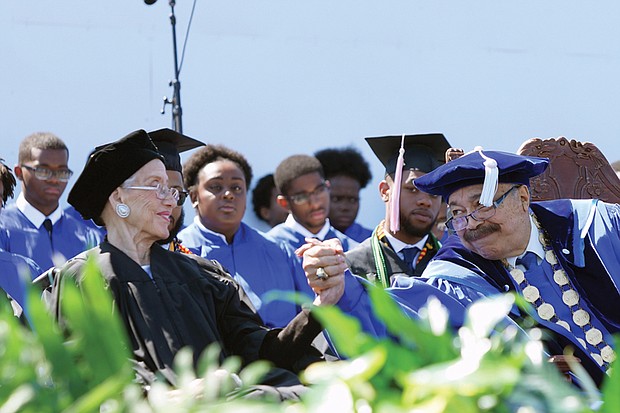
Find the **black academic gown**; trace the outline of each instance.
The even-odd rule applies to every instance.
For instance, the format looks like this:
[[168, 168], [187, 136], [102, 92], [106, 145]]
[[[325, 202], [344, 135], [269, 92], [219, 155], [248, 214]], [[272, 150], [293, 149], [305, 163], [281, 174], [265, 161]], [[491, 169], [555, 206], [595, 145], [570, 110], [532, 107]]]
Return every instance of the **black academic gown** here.
[[[269, 330], [246, 302], [245, 294], [219, 264], [197, 257], [168, 251], [155, 244], [151, 249], [151, 270], [153, 279], [134, 261], [114, 246], [104, 241], [97, 247], [77, 256], [56, 272], [51, 290], [50, 303], [56, 317], [62, 322], [62, 315], [59, 311], [62, 298], [62, 280], [69, 275], [78, 278], [88, 255], [94, 256], [111, 291], [130, 338], [138, 376], [146, 383], [153, 381], [158, 371], [170, 382], [174, 384], [175, 378], [172, 369], [173, 358], [181, 348], [188, 346], [193, 349], [195, 361], [210, 343], [218, 342], [222, 349], [222, 359], [231, 355], [239, 355], [245, 364], [260, 359], [271, 360], [276, 366], [293, 371], [303, 368], [319, 358], [309, 345], [321, 329], [320, 325], [310, 317], [308, 311], [303, 311], [284, 329]], [[267, 383], [276, 386], [298, 385], [297, 377], [287, 372], [279, 372]]]

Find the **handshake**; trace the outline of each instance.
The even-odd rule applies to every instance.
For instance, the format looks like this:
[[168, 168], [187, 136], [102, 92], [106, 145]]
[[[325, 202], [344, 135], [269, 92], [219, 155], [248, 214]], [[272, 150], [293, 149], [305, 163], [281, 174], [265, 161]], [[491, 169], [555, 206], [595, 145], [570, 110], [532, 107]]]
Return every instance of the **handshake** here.
[[344, 291], [344, 274], [348, 267], [345, 261], [343, 248], [338, 239], [333, 239], [322, 241], [311, 238], [306, 238], [306, 243], [295, 251], [296, 255], [303, 258], [303, 266], [309, 286], [312, 288], [316, 295], [314, 302], [315, 305], [335, 305], [343, 295]]

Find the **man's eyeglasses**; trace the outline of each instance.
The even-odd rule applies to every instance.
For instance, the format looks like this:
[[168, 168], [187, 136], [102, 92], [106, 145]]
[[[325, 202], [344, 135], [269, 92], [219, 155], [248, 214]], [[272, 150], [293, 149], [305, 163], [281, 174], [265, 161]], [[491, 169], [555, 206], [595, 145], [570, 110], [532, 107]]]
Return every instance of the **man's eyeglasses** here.
[[324, 194], [329, 188], [327, 184], [323, 183], [318, 186], [311, 192], [307, 192], [291, 195], [286, 197], [288, 200], [296, 205], [302, 205], [308, 203], [313, 197], [315, 198], [320, 196]]
[[182, 206], [184, 203], [186, 199], [189, 194], [189, 192], [185, 190], [179, 190], [178, 193], [179, 193], [179, 197], [177, 202], [177, 206]]
[[495, 215], [497, 207], [499, 207], [504, 200], [514, 189], [519, 187], [521, 185], [514, 185], [499, 198], [490, 206], [487, 207], [483, 206], [473, 211], [469, 214], [465, 215], [452, 217], [446, 221], [445, 225], [449, 230], [452, 233], [462, 230], [467, 227], [469, 217], [476, 221], [484, 221], [490, 219]]
[[180, 193], [178, 189], [174, 188], [170, 188], [162, 185], [158, 183], [156, 186], [132, 186], [124, 187], [125, 189], [142, 190], [155, 191], [156, 197], [161, 200], [163, 200], [170, 196], [176, 201], [179, 206], [180, 198]]
[[49, 180], [53, 178], [59, 181], [64, 182], [68, 182], [73, 174], [73, 172], [69, 169], [65, 169], [53, 170], [48, 168], [37, 166], [38, 167], [33, 167], [26, 165], [21, 165], [21, 167], [26, 169], [32, 172], [37, 179], [42, 180]]

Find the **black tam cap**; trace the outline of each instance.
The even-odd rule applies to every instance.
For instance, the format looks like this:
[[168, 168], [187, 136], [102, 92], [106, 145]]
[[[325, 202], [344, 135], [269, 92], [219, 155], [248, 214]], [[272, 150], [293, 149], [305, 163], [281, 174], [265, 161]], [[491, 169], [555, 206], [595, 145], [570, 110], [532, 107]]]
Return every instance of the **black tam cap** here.
[[168, 128], [165, 128], [154, 131], [148, 133], [160, 152], [164, 157], [164, 163], [167, 170], [182, 172], [180, 153], [192, 149], [205, 145], [205, 143], [186, 136]]
[[[445, 153], [451, 146], [443, 134], [439, 133], [426, 134], [405, 135], [404, 146], [404, 166], [408, 169], [414, 169], [428, 173], [445, 163]], [[396, 136], [370, 137], [365, 139], [377, 157], [386, 168], [386, 175], [395, 173], [399, 151], [401, 145], [402, 135]]]
[[163, 158], [147, 133], [143, 130], [137, 130], [117, 141], [94, 148], [82, 172], [68, 195], [68, 201], [81, 214], [84, 219], [92, 219], [99, 225], [104, 225], [100, 216], [111, 193], [143, 166], [155, 158], [163, 162]]

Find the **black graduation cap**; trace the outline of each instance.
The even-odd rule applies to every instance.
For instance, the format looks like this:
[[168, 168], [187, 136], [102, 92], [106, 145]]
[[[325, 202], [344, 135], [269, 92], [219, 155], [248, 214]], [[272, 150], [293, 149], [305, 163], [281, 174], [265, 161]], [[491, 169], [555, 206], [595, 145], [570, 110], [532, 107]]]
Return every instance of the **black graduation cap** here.
[[164, 157], [164, 161], [166, 169], [182, 172], [182, 168], [180, 154], [185, 151], [196, 148], [200, 146], [205, 146], [205, 143], [189, 137], [168, 128], [166, 128], [153, 131], [148, 133], [160, 152]]
[[147, 133], [143, 130], [137, 130], [114, 142], [96, 147], [90, 155], [84, 168], [68, 195], [68, 201], [81, 214], [84, 219], [93, 219], [97, 225], [104, 225], [99, 216], [104, 208], [110, 194], [126, 180], [147, 163], [154, 159], [164, 160]]
[[[439, 133], [426, 134], [405, 135], [404, 146], [404, 164], [407, 169], [415, 169], [427, 173], [445, 163], [445, 153], [451, 146], [443, 134]], [[401, 145], [402, 135], [397, 136], [371, 137], [365, 139], [377, 157], [386, 168], [386, 174], [394, 174]]]

